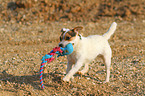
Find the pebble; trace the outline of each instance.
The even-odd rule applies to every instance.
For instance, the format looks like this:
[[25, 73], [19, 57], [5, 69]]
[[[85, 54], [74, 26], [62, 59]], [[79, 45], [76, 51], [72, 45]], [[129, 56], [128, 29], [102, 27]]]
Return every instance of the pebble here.
[[90, 80], [90, 78], [87, 78], [87, 80]]
[[77, 88], [73, 88], [70, 90], [74, 91], [77, 91]]

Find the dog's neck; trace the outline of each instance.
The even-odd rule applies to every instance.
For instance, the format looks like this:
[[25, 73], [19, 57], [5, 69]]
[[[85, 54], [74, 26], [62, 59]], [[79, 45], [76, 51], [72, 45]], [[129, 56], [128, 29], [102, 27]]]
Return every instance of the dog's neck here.
[[78, 35], [80, 39], [81, 40], [82, 40], [82, 36], [83, 35], [79, 34]]
[[83, 39], [83, 36], [79, 34], [76, 36], [76, 38], [73, 46], [74, 48], [74, 50], [79, 48], [81, 46], [80, 43]]

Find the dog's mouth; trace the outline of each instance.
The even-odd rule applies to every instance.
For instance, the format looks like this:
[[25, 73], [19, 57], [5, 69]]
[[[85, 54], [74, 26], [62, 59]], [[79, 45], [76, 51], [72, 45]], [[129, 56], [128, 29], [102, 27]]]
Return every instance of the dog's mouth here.
[[64, 49], [64, 45], [63, 44], [59, 44], [59, 47], [63, 47]]
[[[59, 44], [59, 48], [60, 47], [64, 48], [65, 46], [63, 44]], [[70, 43], [73, 45], [74, 45], [74, 43]]]

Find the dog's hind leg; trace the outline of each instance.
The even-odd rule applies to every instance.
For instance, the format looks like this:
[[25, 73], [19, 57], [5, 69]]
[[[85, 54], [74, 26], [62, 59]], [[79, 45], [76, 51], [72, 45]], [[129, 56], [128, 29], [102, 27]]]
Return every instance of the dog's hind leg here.
[[63, 79], [63, 81], [69, 81], [70, 79], [71, 78], [72, 78], [75, 73], [82, 67], [83, 63], [84, 60], [80, 60], [80, 58], [72, 68], [66, 75]]
[[77, 74], [83, 75], [88, 72], [89, 67], [87, 62], [86, 64], [85, 62], [84, 68], [80, 71], [77, 72]]
[[103, 56], [104, 61], [106, 69], [106, 81], [105, 79], [104, 83], [109, 82], [110, 74], [110, 70], [111, 62], [111, 58], [112, 52], [110, 47], [108, 50], [104, 50], [106, 51], [104, 55]]

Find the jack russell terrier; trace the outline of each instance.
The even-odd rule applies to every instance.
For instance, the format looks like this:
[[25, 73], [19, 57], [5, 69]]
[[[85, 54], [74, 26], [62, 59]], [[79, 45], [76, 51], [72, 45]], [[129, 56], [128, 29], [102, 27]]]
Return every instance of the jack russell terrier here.
[[[84, 37], [77, 32], [82, 29], [84, 28], [82, 27], [76, 27], [72, 29], [68, 29], [64, 28], [61, 30], [62, 33], [60, 37], [60, 41], [59, 46], [61, 47], [65, 47], [68, 43], [72, 43], [73, 45], [74, 50], [73, 53], [67, 56], [68, 62], [67, 66], [66, 75], [63, 79], [63, 81], [69, 81], [72, 77], [73, 79], [73, 75], [77, 72], [80, 74], [83, 74], [87, 72], [89, 68], [88, 65], [89, 63], [99, 55], [101, 55], [102, 58], [106, 66], [106, 80], [103, 82], [109, 82], [110, 72], [111, 61], [112, 53], [110, 46], [108, 42], [108, 40], [112, 34], [113, 34], [116, 29], [117, 23], [113, 22], [111, 26], [107, 32], [101, 36], [99, 35], [93, 35], [86, 37]], [[83, 65], [84, 67], [80, 72], [79, 70]]]

